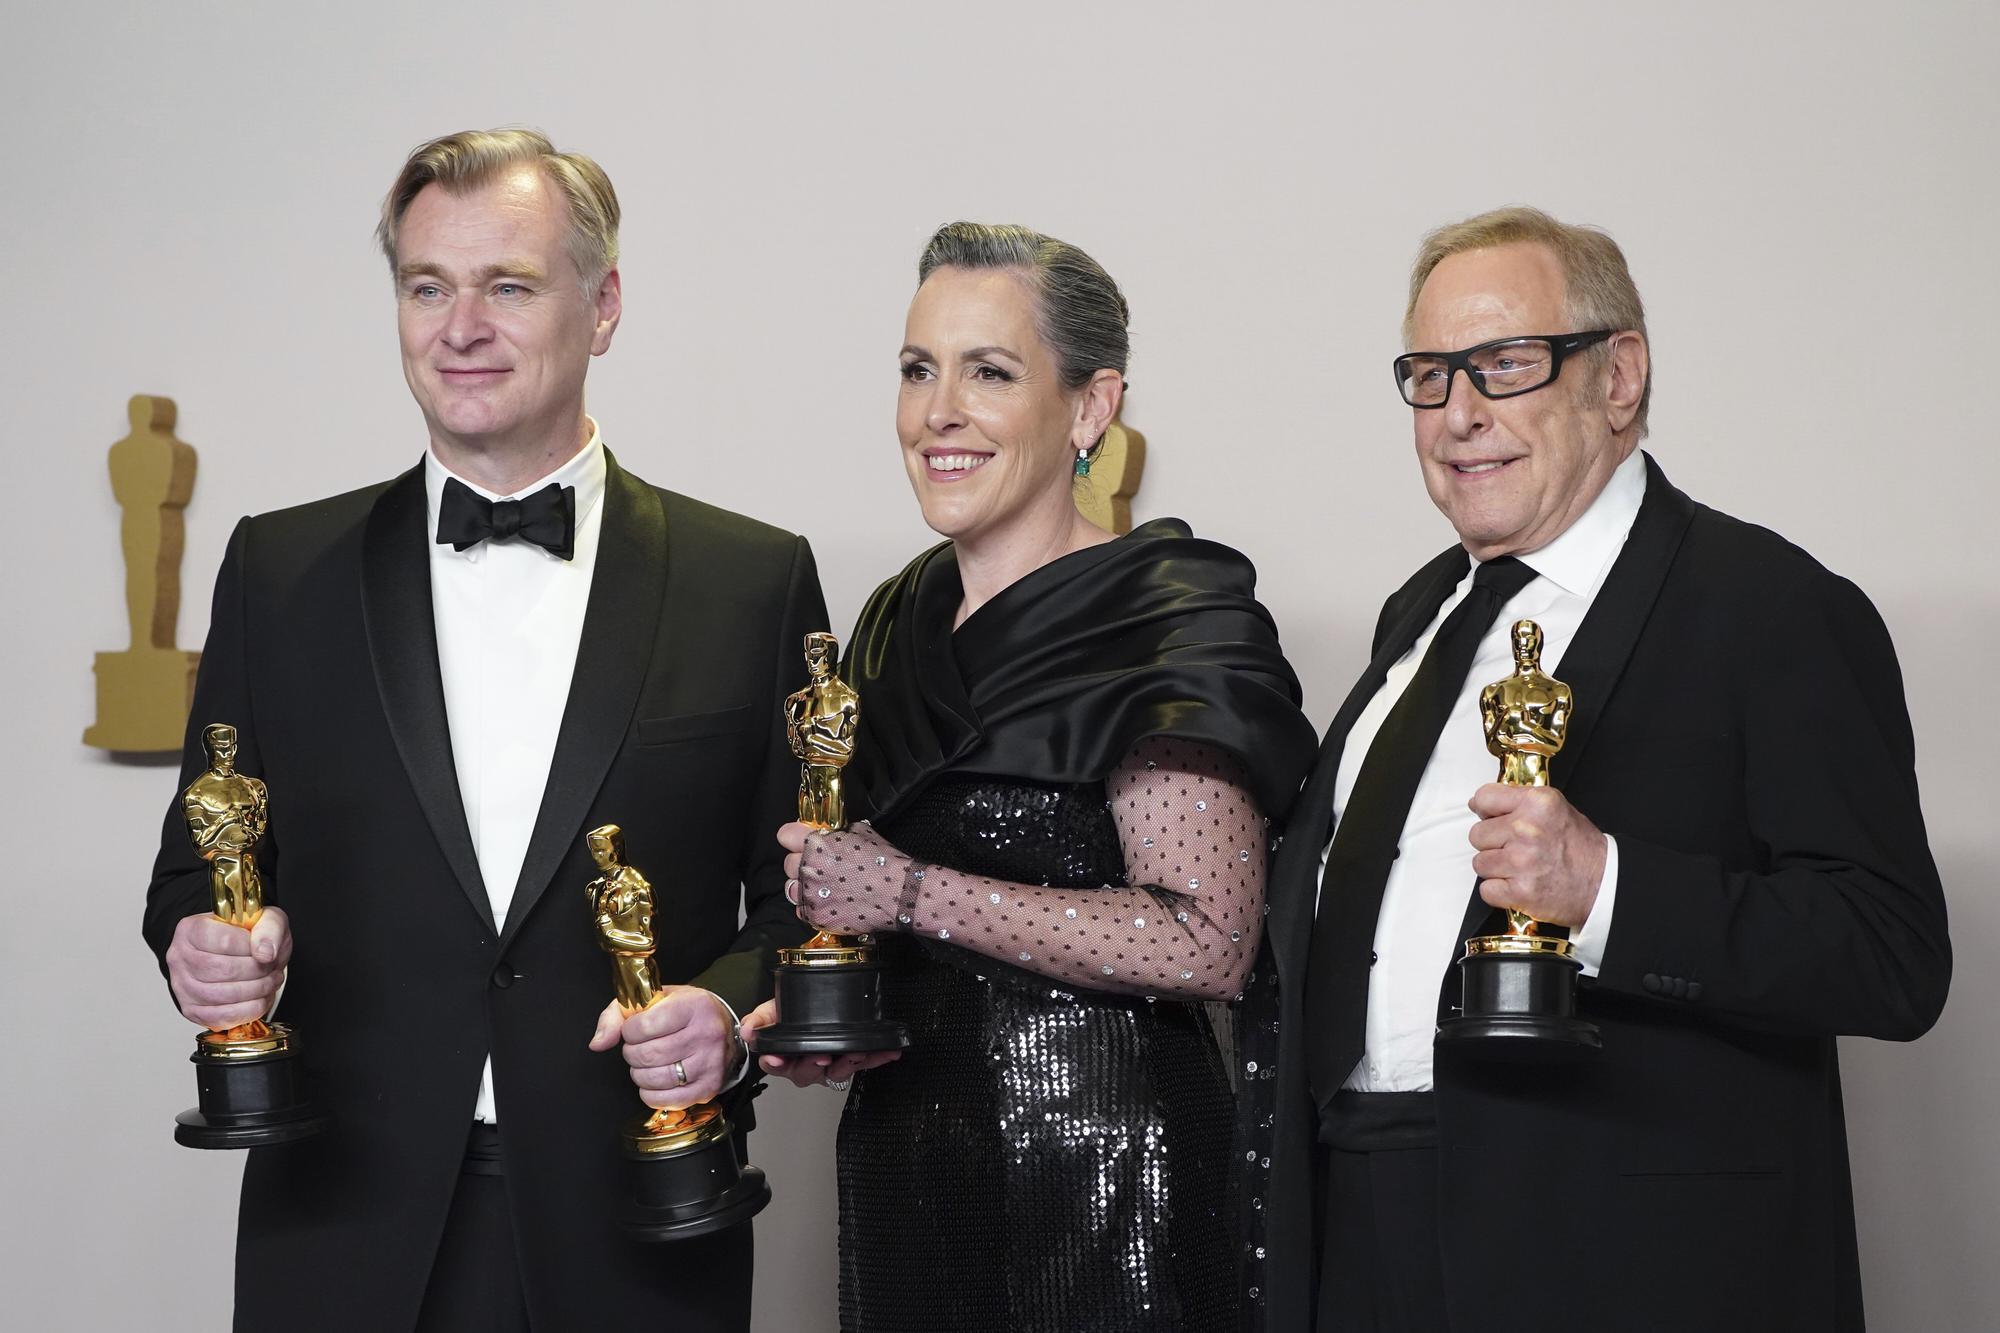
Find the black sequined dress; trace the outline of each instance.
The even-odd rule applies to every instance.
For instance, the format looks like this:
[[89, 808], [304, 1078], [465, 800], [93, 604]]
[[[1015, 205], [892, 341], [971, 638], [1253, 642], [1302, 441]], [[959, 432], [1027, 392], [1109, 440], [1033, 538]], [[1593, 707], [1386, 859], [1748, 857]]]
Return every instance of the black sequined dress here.
[[[910, 1028], [911, 1045], [900, 1061], [859, 1076], [840, 1123], [841, 1326], [852, 1333], [1198, 1333], [1239, 1328], [1243, 1304], [1232, 1170], [1238, 1109], [1202, 1004], [1079, 989], [931, 938], [883, 937], [885, 1009]], [[919, 860], [1012, 882], [1082, 888], [1126, 884], [1126, 869], [1102, 779], [1134, 742], [1157, 734], [1213, 745], [1245, 760], [1264, 809], [1283, 809], [1312, 756], [1315, 740], [1245, 560], [1166, 519], [1034, 571], [951, 631], [962, 590], [948, 545], [931, 550], [873, 596], [856, 629], [841, 673], [862, 694], [860, 745], [848, 773], [850, 804], [903, 852]]]

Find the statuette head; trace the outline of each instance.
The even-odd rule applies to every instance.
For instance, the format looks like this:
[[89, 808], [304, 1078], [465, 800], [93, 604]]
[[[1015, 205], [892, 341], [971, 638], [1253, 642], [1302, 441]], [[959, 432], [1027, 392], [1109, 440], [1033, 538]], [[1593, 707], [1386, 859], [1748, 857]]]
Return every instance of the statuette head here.
[[586, 833], [586, 843], [592, 857], [599, 868], [607, 871], [624, 862], [624, 841], [621, 827], [615, 824], [606, 824]]
[[816, 680], [830, 673], [833, 668], [833, 660], [838, 650], [838, 639], [829, 631], [810, 632], [805, 636], [804, 651], [809, 671]]
[[1543, 644], [1543, 633], [1538, 623], [1531, 619], [1523, 619], [1515, 622], [1512, 627], [1512, 644], [1515, 663], [1520, 668], [1538, 667]]
[[237, 752], [238, 744], [236, 727], [229, 724], [216, 723], [208, 725], [203, 732], [204, 743], [210, 757], [212, 767], [225, 772], [231, 771]]

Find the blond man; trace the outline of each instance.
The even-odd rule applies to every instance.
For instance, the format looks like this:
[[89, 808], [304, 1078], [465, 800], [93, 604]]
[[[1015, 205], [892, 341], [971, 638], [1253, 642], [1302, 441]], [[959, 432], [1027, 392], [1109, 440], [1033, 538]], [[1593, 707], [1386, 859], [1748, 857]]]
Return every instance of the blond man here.
[[[227, 720], [241, 735], [240, 767], [275, 793], [265, 857], [270, 907], [252, 936], [206, 917], [206, 882], [174, 814], [155, 869], [144, 927], [185, 1016], [218, 1027], [265, 1013], [279, 985], [330, 1129], [305, 1143], [253, 1151], [245, 1171], [237, 1245], [236, 1326], [247, 1329], [550, 1330], [657, 1327], [738, 1333], [749, 1325], [750, 1227], [669, 1246], [643, 1247], [617, 1229], [631, 1185], [615, 1131], [639, 1109], [724, 1098], [740, 1135], [752, 1124], [734, 1018], [766, 997], [773, 949], [805, 935], [790, 913], [771, 829], [791, 816], [795, 774], [778, 713], [804, 633], [826, 625], [812, 554], [802, 539], [646, 483], [618, 463], [583, 404], [586, 370], [610, 348], [622, 311], [616, 194], [601, 167], [528, 130], [455, 133], [413, 151], [385, 200], [378, 235], [390, 267], [405, 377], [422, 416], [426, 446], [417, 465], [393, 480], [239, 524], [219, 576], [184, 768], [199, 770], [201, 724]], [[663, 884], [657, 960], [670, 985], [662, 1002], [623, 1021], [578, 891], [594, 874], [583, 831], [620, 821], [631, 858]]]

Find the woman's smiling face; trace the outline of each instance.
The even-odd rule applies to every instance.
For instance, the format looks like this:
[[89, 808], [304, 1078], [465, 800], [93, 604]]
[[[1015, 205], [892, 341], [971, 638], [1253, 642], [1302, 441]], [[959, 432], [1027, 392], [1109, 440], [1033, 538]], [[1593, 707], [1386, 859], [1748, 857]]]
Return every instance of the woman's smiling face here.
[[1073, 508], [1071, 476], [1080, 429], [1083, 392], [1064, 389], [1054, 352], [1044, 343], [1036, 324], [1036, 299], [1023, 270], [943, 268], [936, 269], [920, 286], [907, 317], [896, 425], [905, 465], [928, 527], [955, 541], [991, 539], [1024, 519]]

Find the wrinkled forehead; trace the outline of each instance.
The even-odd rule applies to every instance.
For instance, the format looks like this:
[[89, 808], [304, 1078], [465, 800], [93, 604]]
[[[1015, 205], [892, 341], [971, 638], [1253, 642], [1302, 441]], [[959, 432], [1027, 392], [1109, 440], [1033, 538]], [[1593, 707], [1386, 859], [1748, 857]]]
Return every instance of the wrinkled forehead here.
[[1566, 279], [1555, 253], [1538, 244], [1518, 243], [1454, 254], [1441, 261], [1426, 279], [1416, 304], [1413, 325], [1413, 350], [1454, 351], [1503, 337], [1567, 332]]

